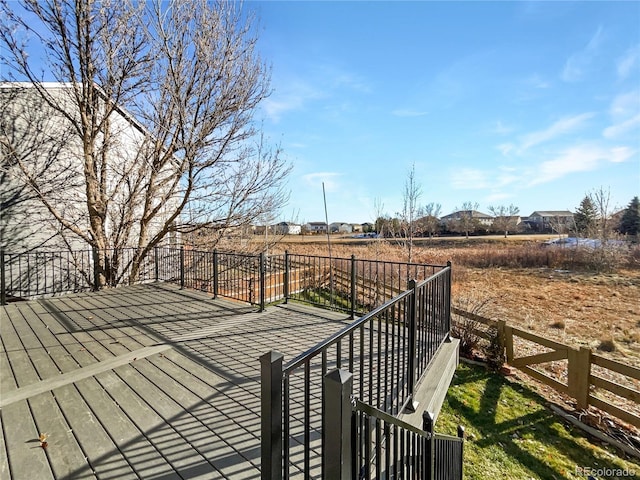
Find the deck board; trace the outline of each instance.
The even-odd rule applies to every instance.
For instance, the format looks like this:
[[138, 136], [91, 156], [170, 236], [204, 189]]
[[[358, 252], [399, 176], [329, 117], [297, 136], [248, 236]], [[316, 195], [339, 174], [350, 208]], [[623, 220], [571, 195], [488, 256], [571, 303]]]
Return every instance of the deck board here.
[[[0, 408], [0, 477], [15, 479], [140, 479], [149, 480], [192, 479], [260, 479], [260, 364], [258, 358], [268, 350], [279, 350], [289, 360], [345, 326], [347, 315], [299, 306], [276, 306], [259, 313], [255, 307], [164, 284], [151, 284], [69, 295], [13, 304], [1, 308], [0, 401], [11, 400]], [[44, 450], [37, 439], [40, 433], [48, 433], [48, 446]]]

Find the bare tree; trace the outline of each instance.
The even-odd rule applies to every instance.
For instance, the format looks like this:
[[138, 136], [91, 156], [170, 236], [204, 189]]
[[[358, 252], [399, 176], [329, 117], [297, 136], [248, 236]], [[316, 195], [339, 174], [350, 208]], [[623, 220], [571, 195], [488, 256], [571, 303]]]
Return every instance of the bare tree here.
[[517, 225], [519, 208], [512, 204], [507, 207], [503, 205], [497, 206], [490, 206], [489, 210], [494, 217], [493, 226], [496, 231], [504, 232], [504, 237], [507, 238], [509, 231], [514, 229]]
[[430, 239], [437, 232], [440, 226], [441, 204], [439, 203], [430, 202], [421, 209], [419, 213], [420, 217], [418, 223], [418, 227], [422, 229], [422, 231], [428, 233]]
[[406, 176], [403, 193], [403, 209], [398, 215], [400, 219], [400, 230], [399, 240], [407, 252], [407, 261], [410, 263], [412, 259], [414, 239], [416, 231], [416, 222], [419, 212], [419, 200], [422, 194], [421, 186], [417, 182], [415, 174], [415, 164], [413, 164]]
[[468, 201], [463, 203], [461, 209], [455, 208], [458, 214], [456, 219], [452, 221], [452, 226], [455, 231], [465, 234], [465, 237], [468, 238], [470, 232], [474, 232], [476, 230], [478, 223], [474, 215], [477, 211], [479, 207], [479, 204]]
[[[280, 208], [288, 199], [282, 183], [289, 170], [278, 146], [272, 149], [261, 135], [253, 119], [258, 104], [269, 95], [269, 71], [255, 51], [254, 17], [245, 16], [237, 2], [194, 0], [135, 2], [131, 0], [25, 0], [22, 5], [32, 18], [29, 22], [4, 1], [1, 5], [0, 43], [4, 48], [2, 81], [26, 80], [32, 85], [30, 96], [36, 95], [62, 122], [76, 149], [50, 157], [47, 172], [18, 155], [11, 159], [15, 179], [21, 179], [63, 231], [101, 252], [98, 284], [114, 283], [109, 250], [136, 246], [129, 276], [135, 277], [144, 258], [171, 233], [188, 233], [211, 227], [221, 235], [227, 229], [242, 226]], [[53, 95], [30, 61], [27, 48], [29, 35], [44, 46], [48, 70], [65, 88]], [[79, 187], [72, 205], [49, 194], [49, 182], [62, 167], [64, 156], [74, 166], [66, 172]], [[3, 138], [5, 150], [14, 151], [16, 146]]]
[[611, 224], [613, 223], [611, 218], [612, 214], [610, 195], [610, 190], [601, 186], [597, 189], [593, 190], [588, 196], [596, 213], [597, 221], [596, 219], [598, 233], [598, 237], [602, 244], [606, 244], [611, 238], [615, 225]]

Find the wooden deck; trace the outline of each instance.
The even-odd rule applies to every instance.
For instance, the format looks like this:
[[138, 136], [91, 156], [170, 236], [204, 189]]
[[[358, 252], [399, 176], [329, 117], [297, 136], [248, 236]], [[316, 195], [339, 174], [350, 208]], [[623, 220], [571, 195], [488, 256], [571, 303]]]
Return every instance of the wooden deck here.
[[[282, 352], [288, 360], [345, 326], [347, 315], [296, 305], [274, 306], [259, 314], [254, 307], [219, 299], [166, 284], [148, 284], [11, 304], [0, 311], [0, 414], [2, 433], [0, 440], [0, 478], [20, 480], [77, 479], [260, 479], [260, 355], [272, 349]], [[46, 434], [46, 449], [38, 436]]]

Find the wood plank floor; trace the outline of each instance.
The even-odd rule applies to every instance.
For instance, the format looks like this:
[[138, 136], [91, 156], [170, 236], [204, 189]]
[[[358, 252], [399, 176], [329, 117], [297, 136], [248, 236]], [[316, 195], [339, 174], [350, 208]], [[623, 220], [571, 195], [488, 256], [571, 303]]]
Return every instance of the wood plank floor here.
[[[259, 356], [270, 350], [278, 350], [290, 359], [342, 328], [347, 322], [346, 315], [294, 305], [274, 306], [259, 314], [254, 307], [219, 299], [195, 291], [181, 290], [169, 284], [151, 284], [16, 303], [2, 308], [0, 322], [0, 478], [21, 480], [76, 479], [260, 479], [260, 372]], [[39, 435], [45, 433], [47, 446], [42, 449]]]

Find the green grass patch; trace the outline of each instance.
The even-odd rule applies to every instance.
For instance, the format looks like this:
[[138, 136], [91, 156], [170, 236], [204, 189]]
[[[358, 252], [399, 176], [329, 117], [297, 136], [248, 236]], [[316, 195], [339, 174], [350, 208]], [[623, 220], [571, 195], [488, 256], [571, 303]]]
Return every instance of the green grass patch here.
[[565, 423], [547, 407], [545, 399], [526, 386], [489, 371], [482, 367], [461, 364], [457, 371], [436, 424], [436, 431], [454, 435], [459, 424], [466, 428], [465, 459], [465, 479], [541, 479], [588, 478], [580, 469], [594, 469], [606, 474], [593, 475], [594, 478], [640, 478], [640, 462], [622, 458], [620, 453], [612, 447], [590, 442], [581, 430]]

